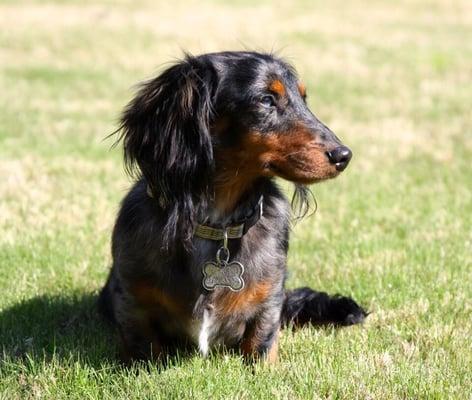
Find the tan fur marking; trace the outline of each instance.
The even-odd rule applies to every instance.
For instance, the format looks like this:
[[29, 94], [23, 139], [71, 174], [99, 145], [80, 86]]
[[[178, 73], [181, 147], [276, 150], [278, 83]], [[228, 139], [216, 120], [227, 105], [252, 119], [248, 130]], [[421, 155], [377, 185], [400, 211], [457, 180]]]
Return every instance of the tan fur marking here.
[[299, 92], [302, 97], [306, 97], [306, 88], [304, 84], [300, 82], [298, 84], [298, 88]]
[[[316, 139], [306, 127], [301, 125], [288, 132], [278, 132], [262, 134], [258, 132], [248, 132], [244, 134], [243, 139], [238, 147], [219, 151], [216, 155], [216, 168], [217, 174], [215, 182], [216, 207], [223, 213], [231, 212], [241, 195], [248, 190], [258, 177], [264, 176], [271, 177], [276, 175], [288, 180], [305, 184], [313, 183], [317, 181], [334, 177], [338, 174], [334, 166], [330, 164], [325, 154], [326, 148], [317, 143]], [[270, 167], [275, 165], [276, 169]]]
[[279, 337], [280, 331], [277, 331], [276, 335], [275, 333], [275, 338], [270, 349], [269, 350], [267, 354], [266, 361], [271, 364], [276, 362], [278, 358], [278, 351]]
[[163, 308], [172, 313], [178, 314], [182, 314], [182, 306], [172, 298], [159, 289], [146, 282], [139, 282], [133, 286], [131, 291], [137, 301], [141, 306], [150, 308], [152, 307], [159, 306]]
[[226, 293], [215, 302], [217, 313], [224, 315], [233, 314], [239, 312], [243, 312], [249, 308], [257, 305], [263, 302], [267, 298], [270, 293], [272, 286], [271, 282], [259, 282], [261, 283], [256, 283], [244, 289], [240, 292], [230, 292]]
[[259, 156], [264, 150], [263, 144], [257, 143], [246, 137], [247, 135], [252, 136], [252, 134], [247, 134], [244, 141], [241, 145], [234, 149], [220, 150], [216, 155], [216, 167], [217, 175], [215, 179], [215, 188], [216, 206], [222, 213], [231, 212], [240, 197], [252, 184], [261, 174], [262, 168]]
[[284, 85], [279, 79], [275, 79], [277, 80], [272, 81], [269, 86], [269, 90], [277, 94], [282, 97], [285, 96], [286, 92], [286, 90]]

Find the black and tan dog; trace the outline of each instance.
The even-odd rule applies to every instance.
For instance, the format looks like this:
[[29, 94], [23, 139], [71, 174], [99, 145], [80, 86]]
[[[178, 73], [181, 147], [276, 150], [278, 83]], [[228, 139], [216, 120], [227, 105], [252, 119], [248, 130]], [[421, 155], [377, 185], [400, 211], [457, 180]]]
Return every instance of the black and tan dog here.
[[367, 313], [351, 299], [302, 288], [287, 292], [284, 288], [290, 225], [290, 206], [274, 182], [273, 177], [280, 177], [296, 183], [298, 193], [305, 194], [304, 185], [335, 177], [347, 167], [352, 153], [307, 107], [305, 88], [290, 65], [271, 55], [252, 52], [221, 52], [186, 58], [143, 85], [123, 114], [120, 130], [127, 169], [137, 177], [137, 182], [124, 199], [115, 225], [112, 244], [113, 266], [107, 283], [100, 295], [100, 307], [117, 325], [123, 341], [124, 354], [131, 359], [157, 357], [183, 347], [196, 345], [204, 355], [215, 344], [238, 349], [248, 357], [259, 356], [272, 360], [276, 358], [278, 333], [281, 325], [312, 323], [354, 324], [363, 321]]

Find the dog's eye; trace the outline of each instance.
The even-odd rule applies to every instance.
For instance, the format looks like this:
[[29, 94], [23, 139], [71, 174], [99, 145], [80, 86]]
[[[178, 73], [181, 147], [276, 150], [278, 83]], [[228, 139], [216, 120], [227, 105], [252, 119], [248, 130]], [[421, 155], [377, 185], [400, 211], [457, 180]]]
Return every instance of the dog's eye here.
[[276, 103], [274, 96], [270, 95], [266, 95], [261, 98], [260, 102], [263, 106], [268, 107], [273, 107], [277, 104]]

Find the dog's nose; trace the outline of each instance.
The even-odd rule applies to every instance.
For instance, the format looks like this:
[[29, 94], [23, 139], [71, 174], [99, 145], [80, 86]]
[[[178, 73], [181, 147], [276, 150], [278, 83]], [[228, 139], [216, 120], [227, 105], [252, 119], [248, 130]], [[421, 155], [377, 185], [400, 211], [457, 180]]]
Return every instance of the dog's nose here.
[[333, 150], [326, 153], [330, 163], [334, 164], [337, 171], [343, 171], [347, 166], [352, 157], [352, 152], [348, 147], [344, 146], [339, 146]]

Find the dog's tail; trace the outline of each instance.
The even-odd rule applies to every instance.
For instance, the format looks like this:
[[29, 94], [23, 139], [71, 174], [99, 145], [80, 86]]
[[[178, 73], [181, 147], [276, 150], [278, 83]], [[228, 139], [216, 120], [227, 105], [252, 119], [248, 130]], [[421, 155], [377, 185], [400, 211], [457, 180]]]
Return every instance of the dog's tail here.
[[292, 325], [298, 327], [306, 324], [321, 325], [329, 324], [341, 326], [345, 326], [357, 324], [363, 322], [368, 313], [351, 298], [337, 295], [331, 296], [326, 293], [315, 291], [307, 287], [303, 287], [286, 292], [286, 296], [282, 311], [281, 320], [283, 326]]

